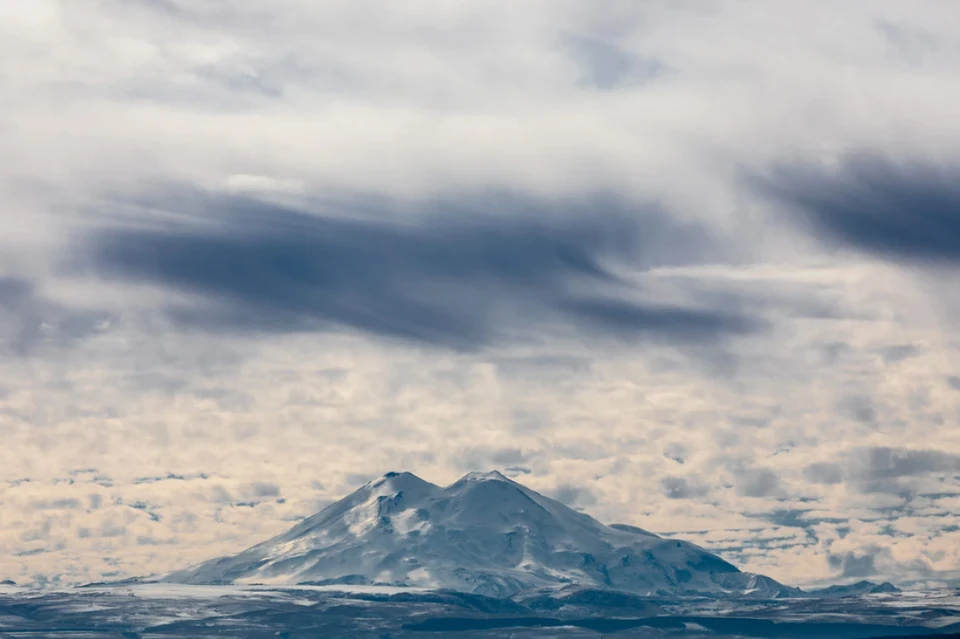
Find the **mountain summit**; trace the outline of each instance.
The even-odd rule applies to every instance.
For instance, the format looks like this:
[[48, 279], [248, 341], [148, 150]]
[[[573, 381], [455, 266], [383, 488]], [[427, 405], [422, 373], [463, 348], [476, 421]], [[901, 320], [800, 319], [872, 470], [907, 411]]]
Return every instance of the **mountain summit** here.
[[761, 591], [772, 596], [792, 590], [766, 577], [740, 572], [736, 567], [693, 544], [663, 538], [631, 526], [609, 526], [525, 487], [496, 472], [471, 473], [443, 489], [409, 473], [387, 473], [278, 536], [233, 556], [215, 559], [168, 576], [163, 581], [194, 584], [253, 583], [284, 585], [312, 583], [388, 584], [450, 589], [494, 596], [508, 596], [526, 589], [574, 584], [634, 592], [639, 594], [734, 593]]

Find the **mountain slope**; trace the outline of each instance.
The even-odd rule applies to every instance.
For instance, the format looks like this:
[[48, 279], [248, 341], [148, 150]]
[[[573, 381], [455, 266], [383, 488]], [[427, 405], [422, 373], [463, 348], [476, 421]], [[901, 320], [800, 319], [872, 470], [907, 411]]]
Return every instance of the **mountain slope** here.
[[285, 533], [231, 557], [219, 558], [168, 576], [165, 581], [190, 584], [229, 583], [298, 584], [309, 583], [379, 583], [441, 588], [505, 597], [522, 590], [571, 584], [617, 589], [637, 593], [742, 593], [758, 591], [774, 596], [794, 591], [768, 578], [742, 573], [731, 564], [690, 543], [662, 538], [632, 526], [610, 527], [495, 473], [471, 473], [444, 489], [408, 473], [388, 473], [297, 525]]

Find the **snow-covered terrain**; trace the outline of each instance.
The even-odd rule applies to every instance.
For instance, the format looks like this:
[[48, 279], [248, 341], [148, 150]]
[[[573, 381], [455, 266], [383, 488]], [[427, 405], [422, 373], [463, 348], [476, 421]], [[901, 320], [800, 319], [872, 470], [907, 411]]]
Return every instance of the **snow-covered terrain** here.
[[955, 639], [960, 628], [960, 599], [954, 591], [876, 594], [839, 599], [780, 599], [767, 601], [733, 596], [703, 597], [646, 597], [604, 589], [569, 586], [545, 592], [526, 591], [512, 598], [499, 599], [458, 592], [349, 586], [326, 587], [204, 586], [132, 583], [43, 591], [24, 589], [0, 591], [0, 638], [125, 639], [315, 639], [320, 636], [359, 639], [428, 639], [434, 637], [540, 639], [599, 639], [609, 637], [745, 639], [863, 639], [918, 636]]
[[844, 598], [865, 595], [886, 594], [899, 592], [898, 588], [888, 582], [878, 584], [868, 581], [860, 581], [855, 583], [844, 585], [835, 585], [811, 591], [809, 595], [821, 598]]
[[234, 556], [216, 559], [165, 577], [166, 582], [193, 584], [262, 584], [275, 585], [349, 583], [417, 586], [505, 597], [523, 590], [577, 584], [611, 589], [644, 595], [706, 593], [747, 594], [768, 597], [802, 594], [765, 576], [748, 574], [694, 544], [664, 538], [632, 526], [609, 526], [525, 487], [496, 472], [470, 474], [442, 489], [409, 473], [388, 473], [282, 534]]

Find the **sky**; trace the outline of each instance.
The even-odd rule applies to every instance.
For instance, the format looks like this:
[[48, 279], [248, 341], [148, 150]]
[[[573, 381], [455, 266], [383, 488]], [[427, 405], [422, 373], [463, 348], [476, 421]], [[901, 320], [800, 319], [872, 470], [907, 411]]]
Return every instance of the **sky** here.
[[608, 523], [626, 523], [693, 541], [745, 569], [801, 586], [869, 579], [926, 585], [960, 583], [960, 123], [960, 4], [946, 0], [769, 1], [379, 0], [33, 0], [0, 4], [0, 578], [53, 586], [168, 572], [266, 539], [387, 471], [405, 470], [442, 485], [470, 471], [495, 469]]

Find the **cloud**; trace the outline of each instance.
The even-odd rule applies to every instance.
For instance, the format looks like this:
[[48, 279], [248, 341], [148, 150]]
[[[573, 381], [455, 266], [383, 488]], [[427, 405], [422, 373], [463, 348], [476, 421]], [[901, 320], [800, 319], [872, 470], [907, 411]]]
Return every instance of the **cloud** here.
[[111, 319], [107, 313], [73, 309], [45, 298], [31, 281], [21, 278], [0, 276], [0, 354], [25, 356], [46, 345], [65, 346], [98, 332]]
[[885, 363], [892, 364], [899, 363], [917, 355], [920, 350], [916, 345], [908, 344], [900, 344], [882, 348], [880, 351], [881, 356]]
[[736, 473], [735, 480], [736, 491], [738, 495], [746, 497], [766, 497], [773, 496], [779, 493], [781, 488], [780, 477], [770, 469], [758, 468], [742, 470]]
[[562, 484], [551, 492], [550, 496], [554, 499], [569, 506], [581, 508], [596, 505], [597, 499], [593, 492], [588, 488], [580, 486], [575, 486], [568, 484]]
[[669, 476], [661, 479], [661, 488], [664, 495], [670, 499], [685, 499], [705, 496], [709, 491], [707, 487], [690, 481], [685, 477]]
[[51, 510], [74, 509], [81, 509], [81, 504], [80, 500], [73, 498], [63, 498], [59, 499], [38, 501], [32, 504], [32, 508], [39, 510]]
[[653, 81], [667, 71], [662, 61], [655, 59], [644, 59], [632, 54], [617, 44], [596, 38], [581, 36], [570, 36], [566, 41], [581, 72], [580, 82], [585, 86], [601, 90], [610, 90], [643, 84]]
[[836, 555], [828, 555], [828, 561], [831, 567], [838, 571], [840, 576], [846, 578], [854, 577], [865, 578], [878, 574], [876, 563], [878, 556], [889, 554], [886, 550], [874, 547], [869, 547]]
[[281, 493], [281, 490], [279, 486], [273, 483], [267, 482], [254, 482], [246, 490], [255, 497], [279, 497]]
[[805, 478], [812, 483], [828, 485], [838, 484], [843, 481], [844, 474], [843, 467], [839, 464], [831, 462], [817, 462], [806, 467], [803, 472]]
[[853, 476], [858, 479], [867, 480], [876, 480], [921, 475], [931, 473], [953, 473], [960, 472], [960, 455], [930, 450], [920, 450], [886, 447], [858, 449], [854, 454], [852, 461], [854, 467]]
[[849, 247], [884, 258], [919, 264], [960, 264], [960, 169], [948, 161], [942, 163], [906, 158], [898, 160], [879, 153], [862, 152], [846, 155], [835, 163], [776, 166], [766, 178], [759, 181], [762, 190], [799, 214], [801, 222], [818, 237], [832, 244]]
[[904, 487], [895, 480], [934, 474], [951, 474], [960, 473], [960, 455], [942, 451], [888, 447], [870, 447], [850, 450], [842, 456], [842, 462], [817, 462], [806, 467], [803, 472], [805, 478], [814, 483], [828, 485], [850, 482], [869, 492], [888, 492], [899, 493], [904, 491]]
[[838, 411], [843, 415], [853, 420], [867, 424], [875, 424], [878, 416], [874, 400], [870, 397], [858, 396], [850, 396], [842, 399], [838, 405]]
[[239, 196], [201, 195], [185, 206], [171, 193], [169, 206], [193, 223], [102, 228], [91, 233], [79, 248], [82, 260], [88, 252], [97, 272], [105, 277], [153, 283], [198, 296], [196, 303], [171, 309], [171, 315], [181, 323], [205, 328], [278, 333], [349, 328], [375, 335], [458, 348], [474, 348], [495, 341], [566, 326], [587, 335], [613, 336], [629, 340], [659, 339], [681, 343], [709, 341], [759, 330], [761, 321], [730, 308], [677, 304], [641, 299], [613, 270], [618, 262], [635, 268], [687, 262], [714, 251], [703, 228], [677, 224], [654, 208], [637, 208], [610, 196], [582, 201], [545, 202], [521, 197], [486, 197], [423, 205], [413, 221], [400, 210], [354, 209], [351, 217], [317, 214]]
[[664, 447], [663, 453], [664, 457], [680, 464], [684, 464], [689, 453], [686, 446], [680, 442], [671, 442]]

